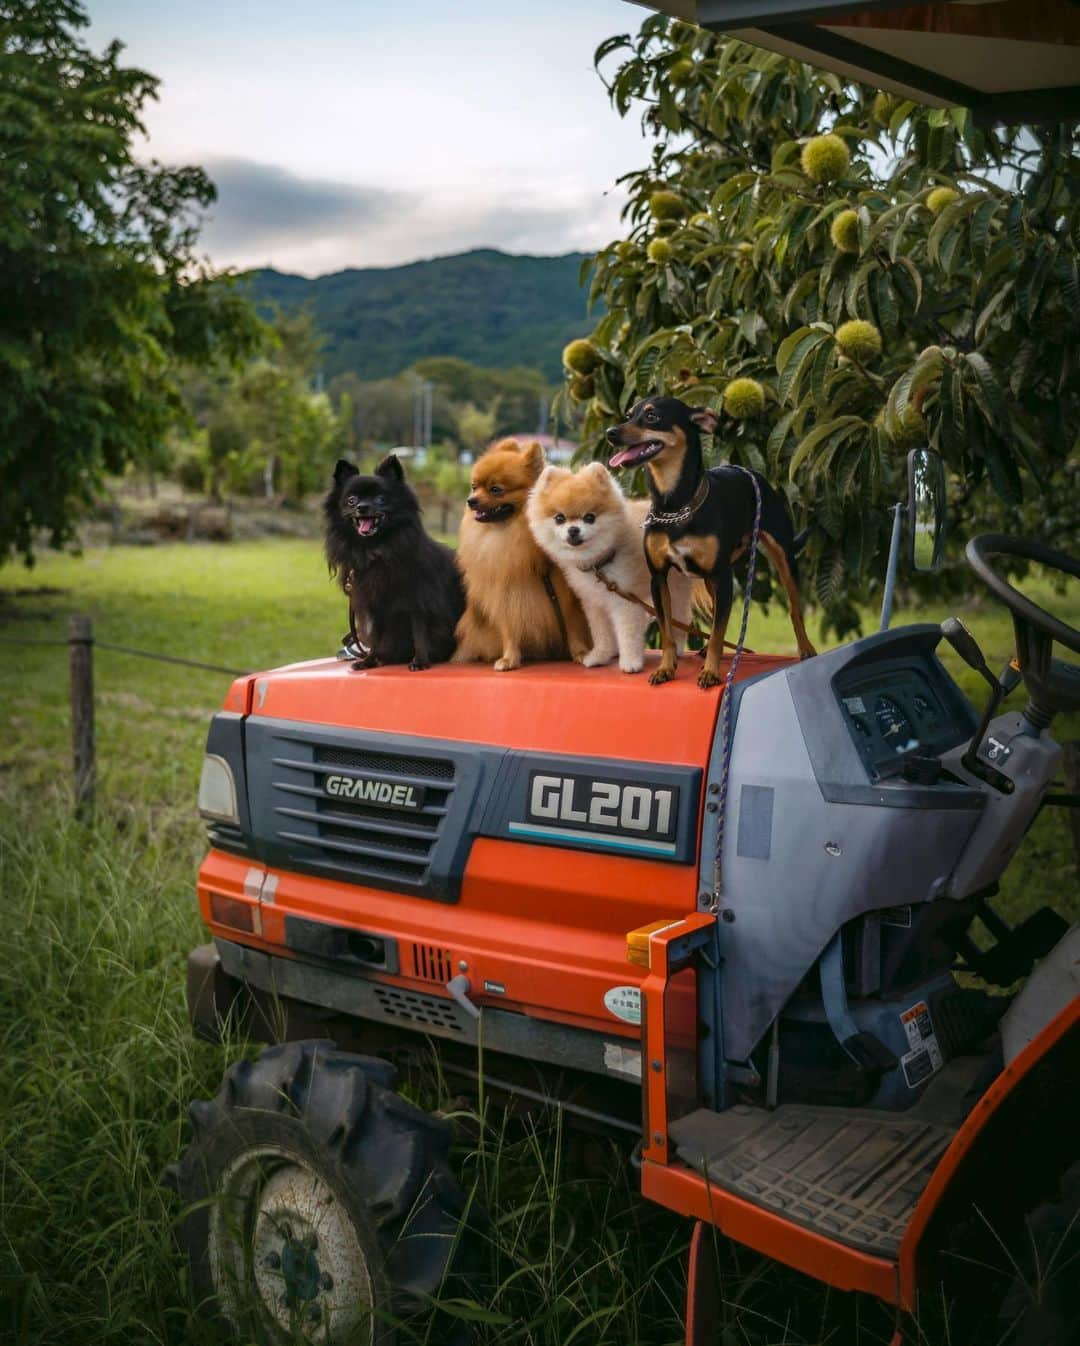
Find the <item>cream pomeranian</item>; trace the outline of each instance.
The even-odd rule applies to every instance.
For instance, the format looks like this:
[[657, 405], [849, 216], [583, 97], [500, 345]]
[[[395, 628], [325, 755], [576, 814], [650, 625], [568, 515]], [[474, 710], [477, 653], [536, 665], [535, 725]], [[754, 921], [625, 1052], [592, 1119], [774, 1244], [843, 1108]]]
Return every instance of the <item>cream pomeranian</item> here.
[[[576, 473], [556, 466], [546, 466], [529, 496], [525, 514], [538, 544], [560, 568], [585, 611], [592, 637], [592, 646], [581, 662], [586, 666], [599, 666], [618, 657], [620, 669], [629, 674], [643, 669], [646, 634], [652, 611], [609, 590], [596, 571], [623, 590], [649, 603], [650, 581], [643, 545], [642, 523], [649, 508], [649, 500], [627, 500], [605, 465], [595, 462]], [[669, 580], [674, 619], [689, 624], [691, 608], [691, 579], [673, 571]], [[680, 653], [685, 644], [685, 635], [679, 634]]]

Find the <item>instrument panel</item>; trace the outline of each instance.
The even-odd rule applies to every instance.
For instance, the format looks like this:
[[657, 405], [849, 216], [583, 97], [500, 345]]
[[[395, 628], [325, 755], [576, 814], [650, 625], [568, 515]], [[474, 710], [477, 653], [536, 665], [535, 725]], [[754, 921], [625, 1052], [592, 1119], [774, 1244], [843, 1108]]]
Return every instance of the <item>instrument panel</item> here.
[[935, 688], [932, 667], [910, 666], [863, 672], [861, 677], [847, 677], [837, 680], [836, 690], [845, 722], [872, 779], [878, 779], [901, 771], [906, 758], [912, 755], [935, 756], [965, 740], [967, 730], [950, 712], [940, 689]]

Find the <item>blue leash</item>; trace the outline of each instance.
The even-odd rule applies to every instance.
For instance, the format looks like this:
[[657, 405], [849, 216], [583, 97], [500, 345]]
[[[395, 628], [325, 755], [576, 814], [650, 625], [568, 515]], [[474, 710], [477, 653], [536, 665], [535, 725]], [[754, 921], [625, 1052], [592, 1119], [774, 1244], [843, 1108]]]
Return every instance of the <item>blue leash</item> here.
[[722, 891], [722, 858], [729, 776], [731, 739], [731, 694], [744, 646], [747, 631], [761, 520], [761, 489], [757, 477], [748, 469], [737, 464], [728, 464], [736, 467], [750, 478], [755, 494], [755, 514], [748, 555], [747, 572], [743, 595], [743, 607], [739, 634], [724, 682], [721, 704], [721, 775], [718, 794], [712, 899], [709, 910], [714, 913], [720, 910]]

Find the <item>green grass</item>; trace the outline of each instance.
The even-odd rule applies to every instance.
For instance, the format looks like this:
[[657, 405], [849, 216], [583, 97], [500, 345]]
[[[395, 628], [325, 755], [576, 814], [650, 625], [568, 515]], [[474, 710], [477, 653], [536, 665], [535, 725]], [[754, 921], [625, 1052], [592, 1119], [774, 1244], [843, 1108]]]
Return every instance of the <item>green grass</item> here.
[[[66, 649], [0, 644], [0, 902], [6, 949], [0, 964], [0, 1044], [6, 1074], [0, 1104], [0, 1339], [45, 1346], [107, 1342], [212, 1343], [231, 1339], [195, 1316], [170, 1227], [177, 1208], [157, 1179], [185, 1142], [185, 1105], [212, 1092], [239, 1047], [216, 1048], [192, 1041], [183, 1004], [184, 956], [204, 936], [193, 902], [193, 878], [205, 845], [193, 805], [207, 720], [221, 702], [229, 678], [99, 651], [95, 661], [99, 774], [97, 821], [87, 828], [70, 819]], [[609, 1145], [581, 1148], [562, 1135], [555, 1118], [507, 1128], [492, 1115], [482, 1149], [464, 1145], [460, 1163], [494, 1213], [493, 1289], [477, 1339], [505, 1346], [663, 1346], [680, 1340], [686, 1224], [634, 1195], [634, 1178]], [[0, 637], [63, 638], [67, 613], [89, 612], [99, 638], [242, 668], [266, 667], [331, 651], [344, 626], [344, 601], [326, 579], [316, 542], [279, 541], [219, 547], [125, 549], [43, 559], [35, 571], [0, 571]], [[886, 1342], [892, 1327], [880, 1306], [837, 1295], [738, 1249], [723, 1248], [725, 1346]], [[1077, 917], [1076, 874], [1061, 811], [1047, 811], [1034, 828], [1006, 882], [1005, 902], [1012, 916], [1047, 900]], [[989, 601], [964, 615], [996, 667], [1011, 653], [1010, 624]], [[790, 649], [786, 617], [752, 613], [749, 641], [757, 649]], [[1078, 594], [1061, 599], [1040, 584], [1037, 594], [1076, 624], [1080, 616]], [[980, 699], [977, 678], [961, 667], [964, 688]], [[1076, 717], [1057, 726], [1058, 737], [1078, 736]], [[945, 608], [918, 614], [938, 621]]]

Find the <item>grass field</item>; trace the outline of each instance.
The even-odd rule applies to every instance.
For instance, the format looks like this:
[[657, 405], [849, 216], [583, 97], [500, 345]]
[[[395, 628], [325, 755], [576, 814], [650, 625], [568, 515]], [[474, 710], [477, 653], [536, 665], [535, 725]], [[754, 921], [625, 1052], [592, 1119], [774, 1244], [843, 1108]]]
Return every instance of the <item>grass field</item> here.
[[[170, 1227], [177, 1210], [157, 1179], [185, 1142], [185, 1104], [212, 1091], [239, 1047], [215, 1048], [191, 1040], [183, 1003], [184, 959], [203, 934], [193, 902], [193, 877], [205, 845], [193, 805], [207, 721], [221, 700], [229, 678], [100, 651], [95, 661], [99, 775], [97, 822], [86, 828], [70, 820], [66, 649], [0, 644], [0, 898], [7, 947], [0, 965], [0, 1031], [6, 1078], [0, 1102], [0, 1339], [60, 1346], [104, 1342], [210, 1343], [230, 1339], [195, 1317]], [[680, 1340], [686, 1224], [641, 1202], [615, 1152], [581, 1165], [551, 1118], [505, 1133], [494, 1120], [481, 1150], [463, 1149], [461, 1164], [495, 1214], [492, 1254], [497, 1289], [477, 1316], [477, 1340], [555, 1346], [663, 1346]], [[63, 638], [67, 613], [89, 612], [101, 639], [249, 670], [331, 652], [344, 626], [344, 601], [326, 578], [315, 542], [279, 541], [235, 545], [91, 551], [81, 558], [47, 557], [34, 571], [0, 570], [0, 637]], [[832, 1342], [863, 1346], [888, 1340], [892, 1325], [876, 1306], [832, 1295], [753, 1256], [725, 1250], [725, 1346]], [[1035, 826], [1007, 879], [1004, 902], [1013, 917], [1045, 900], [1077, 918], [1076, 873], [1062, 812], [1048, 810]], [[1011, 625], [1002, 610], [989, 602], [963, 615], [996, 667], [1011, 653]], [[752, 613], [749, 642], [758, 650], [790, 647], [784, 614]], [[1080, 595], [1056, 596], [1039, 584], [1038, 595], [1074, 624], [1080, 623]], [[959, 666], [964, 689], [981, 701], [977, 677]], [[1076, 720], [1056, 726], [1058, 737], [1080, 737]], [[945, 609], [919, 612], [919, 618], [940, 620]]]

